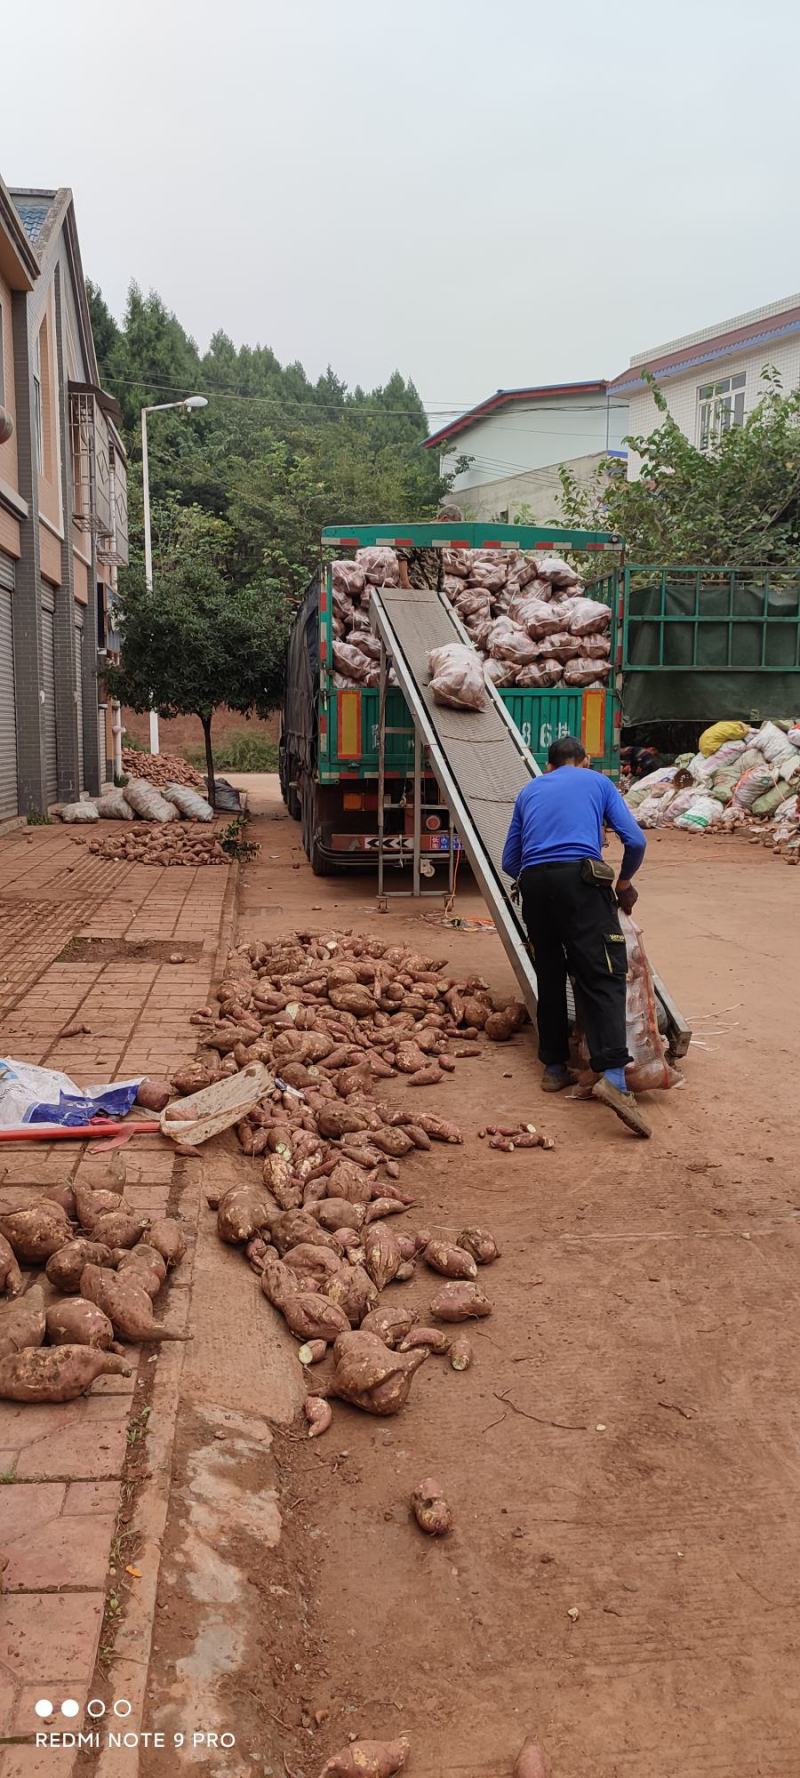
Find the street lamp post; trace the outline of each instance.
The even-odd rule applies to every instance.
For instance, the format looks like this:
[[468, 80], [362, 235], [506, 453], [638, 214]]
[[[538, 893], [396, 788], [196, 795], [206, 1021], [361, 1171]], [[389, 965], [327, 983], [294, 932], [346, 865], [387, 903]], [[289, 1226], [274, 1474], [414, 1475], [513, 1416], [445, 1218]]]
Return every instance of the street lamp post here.
[[[141, 411], [142, 467], [144, 519], [145, 571], [146, 590], [151, 594], [153, 590], [153, 576], [148, 445], [147, 416], [153, 413], [178, 409], [193, 410], [204, 408], [209, 404], [206, 397], [194, 395], [180, 401], [143, 407]], [[154, 754], [159, 754], [159, 721], [157, 711], [151, 708], [149, 715], [150, 735], [150, 751]]]

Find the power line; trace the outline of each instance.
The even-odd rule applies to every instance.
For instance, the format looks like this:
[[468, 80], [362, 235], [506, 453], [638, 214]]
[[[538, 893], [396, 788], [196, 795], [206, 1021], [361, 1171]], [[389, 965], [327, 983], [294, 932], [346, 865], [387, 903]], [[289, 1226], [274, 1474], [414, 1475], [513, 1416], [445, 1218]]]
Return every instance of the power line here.
[[[206, 391], [208, 399], [226, 399], [262, 405], [283, 406], [288, 413], [299, 413], [307, 410], [313, 413], [330, 412], [339, 415], [418, 418], [417, 410], [408, 409], [392, 409], [382, 406], [369, 407], [365, 404], [351, 401], [345, 403], [295, 402], [286, 396], [250, 395], [230, 388], [210, 386]], [[116, 385], [148, 389], [183, 396], [204, 392], [196, 386], [182, 386], [152, 381], [143, 375], [135, 378], [112, 376], [103, 379], [112, 387]], [[453, 422], [464, 418], [464, 404], [439, 401], [428, 403], [420, 396], [420, 402], [427, 416], [453, 416]], [[569, 406], [568, 412], [605, 412], [607, 406], [624, 408], [629, 404], [623, 402], [607, 404], [602, 402]], [[558, 403], [537, 406], [536, 413], [559, 412], [565, 411]], [[473, 424], [480, 424], [486, 416], [476, 415]]]

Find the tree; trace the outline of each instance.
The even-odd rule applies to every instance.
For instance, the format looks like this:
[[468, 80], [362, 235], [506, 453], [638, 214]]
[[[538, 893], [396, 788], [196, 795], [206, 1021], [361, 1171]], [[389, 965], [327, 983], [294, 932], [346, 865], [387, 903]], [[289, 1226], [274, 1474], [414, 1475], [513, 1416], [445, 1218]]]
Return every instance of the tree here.
[[148, 594], [140, 561], [129, 570], [121, 602], [122, 664], [106, 668], [108, 693], [139, 712], [155, 707], [161, 716], [198, 715], [204, 733], [210, 802], [216, 801], [211, 722], [216, 708], [224, 704], [248, 717], [252, 712], [265, 717], [281, 702], [290, 611], [281, 593], [266, 585], [231, 585], [225, 574], [230, 540], [226, 525], [196, 508], [183, 509], [173, 502], [154, 509], [155, 590]]
[[563, 513], [568, 524], [617, 532], [623, 537], [630, 560], [637, 563], [703, 563], [778, 567], [796, 561], [800, 547], [800, 391], [784, 396], [778, 374], [768, 367], [762, 373], [767, 392], [742, 425], [725, 430], [714, 448], [702, 453], [690, 443], [670, 415], [665, 398], [652, 377], [648, 377], [656, 405], [664, 417], [661, 425], [647, 437], [630, 437], [624, 442], [642, 458], [638, 481], [618, 480], [609, 474], [611, 465], [605, 460], [589, 488], [579, 486], [568, 470], [561, 471]]

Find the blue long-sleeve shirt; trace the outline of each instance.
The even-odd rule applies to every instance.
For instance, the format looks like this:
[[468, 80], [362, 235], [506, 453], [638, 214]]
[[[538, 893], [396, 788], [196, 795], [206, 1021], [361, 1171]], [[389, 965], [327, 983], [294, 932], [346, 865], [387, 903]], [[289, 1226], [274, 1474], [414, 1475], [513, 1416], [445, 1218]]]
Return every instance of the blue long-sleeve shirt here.
[[502, 869], [510, 878], [517, 878], [522, 870], [541, 863], [574, 861], [602, 857], [603, 825], [608, 824], [625, 844], [620, 876], [628, 880], [643, 862], [647, 839], [614, 785], [599, 772], [566, 765], [532, 780], [518, 794], [502, 857]]

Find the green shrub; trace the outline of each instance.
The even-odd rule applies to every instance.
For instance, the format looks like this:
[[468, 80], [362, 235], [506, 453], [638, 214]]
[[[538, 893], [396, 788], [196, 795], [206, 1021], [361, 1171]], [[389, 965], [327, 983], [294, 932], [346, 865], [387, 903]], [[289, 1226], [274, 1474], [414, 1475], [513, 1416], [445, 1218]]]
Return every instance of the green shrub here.
[[[240, 730], [230, 735], [224, 740], [213, 745], [215, 768], [243, 773], [256, 772], [275, 772], [278, 768], [278, 744], [261, 734]], [[185, 756], [190, 764], [205, 773], [205, 751], [202, 747], [185, 749]]]
[[149, 749], [142, 743], [129, 734], [128, 730], [123, 730], [121, 743], [123, 748], [131, 751], [144, 753]]

